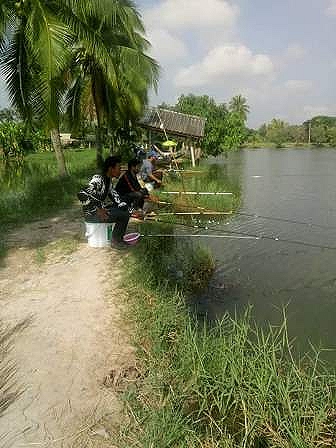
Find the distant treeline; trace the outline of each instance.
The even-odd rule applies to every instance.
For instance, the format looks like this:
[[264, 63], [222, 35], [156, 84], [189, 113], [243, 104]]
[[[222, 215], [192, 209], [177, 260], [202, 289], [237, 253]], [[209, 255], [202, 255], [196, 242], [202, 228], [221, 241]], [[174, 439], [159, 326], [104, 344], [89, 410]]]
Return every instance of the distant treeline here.
[[271, 143], [278, 147], [282, 147], [288, 144], [298, 145], [299, 146], [309, 144], [317, 146], [336, 146], [336, 117], [321, 116], [317, 116], [299, 125], [290, 125], [290, 124], [278, 119], [273, 119], [269, 124], [263, 124], [258, 130], [249, 129], [248, 132], [247, 143], [256, 146], [265, 143]]
[[184, 113], [202, 116], [207, 119], [205, 133], [205, 137], [200, 141], [205, 154], [216, 155], [248, 146], [256, 147], [272, 145], [280, 148], [286, 146], [301, 146], [309, 144], [317, 146], [336, 146], [336, 117], [318, 116], [299, 125], [292, 125], [280, 119], [275, 118], [256, 129], [249, 129], [246, 125], [247, 119], [250, 109], [246, 99], [241, 95], [234, 96], [228, 103], [217, 103], [213, 98], [206, 95], [200, 96], [191, 94], [187, 95], [181, 95], [175, 105], [161, 104], [160, 107]]

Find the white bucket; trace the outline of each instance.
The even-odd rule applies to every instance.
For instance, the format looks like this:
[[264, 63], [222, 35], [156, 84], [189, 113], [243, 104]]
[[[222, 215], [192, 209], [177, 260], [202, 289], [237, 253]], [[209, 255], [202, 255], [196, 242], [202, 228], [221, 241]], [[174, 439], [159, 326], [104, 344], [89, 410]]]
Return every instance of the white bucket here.
[[89, 223], [85, 222], [85, 235], [88, 239], [88, 243], [90, 247], [100, 248], [107, 247], [111, 245], [112, 232], [114, 225], [113, 223]]
[[154, 190], [154, 186], [153, 183], [149, 182], [147, 182], [146, 184], [145, 182], [145, 187], [148, 191], [149, 192], [150, 192]]

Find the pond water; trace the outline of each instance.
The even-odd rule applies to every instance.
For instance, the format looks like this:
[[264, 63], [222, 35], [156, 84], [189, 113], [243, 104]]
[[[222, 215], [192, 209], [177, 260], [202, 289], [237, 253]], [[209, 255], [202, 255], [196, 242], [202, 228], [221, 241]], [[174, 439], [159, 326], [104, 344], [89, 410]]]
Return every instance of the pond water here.
[[[336, 347], [336, 161], [336, 149], [248, 150], [232, 154], [226, 159], [208, 162], [218, 164], [218, 170], [227, 181], [238, 184], [241, 189], [241, 205], [236, 215], [226, 224], [218, 225], [216, 231], [228, 231], [289, 240], [304, 243], [296, 244], [281, 241], [246, 239], [207, 239], [206, 243], [212, 250], [217, 262], [217, 269], [211, 284], [196, 300], [195, 305], [198, 313], [212, 319], [222, 316], [226, 311], [242, 313], [248, 304], [253, 304], [253, 315], [259, 323], [281, 323], [283, 306], [287, 307], [289, 334], [296, 338], [300, 349], [306, 350], [310, 343], [332, 349]], [[253, 215], [263, 215], [262, 219]]]

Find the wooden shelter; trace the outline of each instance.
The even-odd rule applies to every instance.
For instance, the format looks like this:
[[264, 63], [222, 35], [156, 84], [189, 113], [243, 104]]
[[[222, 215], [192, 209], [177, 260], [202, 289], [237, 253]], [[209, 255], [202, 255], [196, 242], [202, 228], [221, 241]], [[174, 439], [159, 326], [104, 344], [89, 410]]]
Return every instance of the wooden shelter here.
[[176, 136], [188, 138], [188, 139], [197, 140], [203, 137], [205, 128], [206, 119], [202, 117], [185, 114], [169, 110], [157, 108], [149, 108], [145, 110], [144, 114], [139, 121], [139, 125], [147, 130]]

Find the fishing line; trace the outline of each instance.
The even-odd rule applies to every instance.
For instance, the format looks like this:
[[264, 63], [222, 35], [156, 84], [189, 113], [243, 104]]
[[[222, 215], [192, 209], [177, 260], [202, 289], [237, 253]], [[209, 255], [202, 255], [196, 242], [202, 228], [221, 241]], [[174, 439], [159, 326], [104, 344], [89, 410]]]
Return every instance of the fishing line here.
[[[259, 235], [238, 231], [225, 231], [227, 235], [234, 235], [246, 237], [250, 239], [259, 240], [267, 240], [277, 242], [281, 242], [285, 243], [298, 245], [306, 247], [331, 250], [336, 250], [336, 247], [332, 246], [315, 244], [296, 240], [293, 240], [266, 235]], [[159, 223], [163, 223], [173, 225], [178, 225], [190, 228], [196, 228], [206, 230], [215, 231], [214, 226], [207, 227], [199, 225], [194, 225], [183, 223], [174, 223], [167, 221], [154, 219], [156, 220], [152, 220]], [[202, 234], [198, 234], [200, 235], [196, 237], [202, 238]], [[171, 238], [175, 235], [169, 234]], [[214, 234], [213, 238], [216, 238], [216, 234]]]
[[174, 238], [207, 238], [214, 239], [212, 238], [229, 239], [251, 239], [255, 240], [260, 238], [258, 238], [253, 237], [249, 236], [227, 235], [217, 234], [209, 235], [211, 234], [141, 234], [141, 237], [146, 237], [153, 238], [160, 237], [169, 238], [167, 237]]
[[[282, 222], [293, 224], [309, 226], [310, 227], [314, 227], [327, 230], [336, 230], [336, 226], [329, 226], [312, 222], [293, 220], [285, 218], [274, 217], [256, 214], [251, 214], [243, 212], [232, 212], [228, 213], [214, 212], [205, 211], [204, 213], [199, 213], [200, 215], [204, 214], [205, 215], [219, 215], [223, 214], [244, 216], [254, 218], [258, 218], [271, 221]], [[195, 208], [202, 209], [201, 207], [193, 207]], [[173, 203], [165, 203], [171, 205]], [[191, 215], [197, 213], [190, 213]], [[187, 215], [186, 211], [184, 214]], [[161, 203], [164, 204], [164, 202]]]
[[290, 219], [274, 217], [266, 216], [255, 214], [251, 214], [243, 212], [235, 212], [236, 215], [245, 216], [255, 218], [259, 218], [267, 220], [290, 223], [294, 224], [305, 225], [312, 227], [315, 227], [328, 230], [336, 230], [336, 226], [328, 226], [320, 224], [312, 223], [307, 222], [303, 221], [290, 220]]

